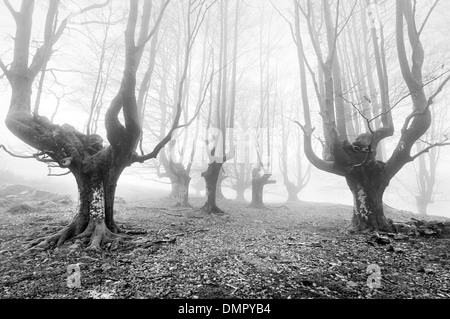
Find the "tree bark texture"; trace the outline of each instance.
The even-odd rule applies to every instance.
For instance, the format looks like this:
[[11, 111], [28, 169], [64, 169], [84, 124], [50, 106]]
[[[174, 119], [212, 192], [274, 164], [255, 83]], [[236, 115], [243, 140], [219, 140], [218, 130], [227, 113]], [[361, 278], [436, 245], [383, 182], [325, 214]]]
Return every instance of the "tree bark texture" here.
[[202, 209], [204, 212], [208, 213], [223, 214], [224, 212], [217, 206], [216, 199], [218, 179], [219, 179], [219, 174], [222, 169], [222, 163], [218, 163], [215, 161], [208, 165], [207, 170], [200, 175], [205, 179], [206, 187], [206, 201]]
[[255, 208], [260, 208], [258, 209], [266, 208], [263, 201], [263, 194], [264, 186], [268, 184], [272, 184], [276, 182], [273, 180], [268, 180], [271, 176], [271, 174], [260, 174], [260, 168], [255, 168], [252, 172], [252, 200], [250, 204], [250, 207]]

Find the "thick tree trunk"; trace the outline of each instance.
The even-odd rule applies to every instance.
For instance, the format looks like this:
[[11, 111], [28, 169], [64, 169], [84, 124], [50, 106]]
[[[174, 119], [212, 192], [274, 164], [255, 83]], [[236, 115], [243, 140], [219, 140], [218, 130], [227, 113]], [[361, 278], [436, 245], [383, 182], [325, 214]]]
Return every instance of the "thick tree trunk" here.
[[384, 176], [383, 172], [384, 166], [383, 162], [371, 160], [364, 164], [360, 167], [355, 169], [354, 172], [346, 176], [347, 183], [353, 195], [354, 203], [352, 222], [352, 227], [354, 231], [394, 231], [392, 223], [387, 220], [384, 214], [383, 207], [383, 194], [389, 182]]
[[232, 177], [235, 181], [233, 188], [236, 192], [236, 200], [239, 201], [245, 202], [246, 201], [245, 197], [245, 193], [246, 189], [250, 187], [251, 183], [250, 176], [250, 166], [244, 163], [239, 163], [238, 165], [234, 164], [231, 169], [234, 169], [233, 177]]
[[285, 181], [285, 185], [288, 195], [288, 197], [287, 202], [291, 203], [295, 203], [299, 202], [298, 195], [299, 192], [297, 187], [291, 183], [286, 183]]
[[[139, 157], [135, 152], [142, 130], [138, 114], [136, 95], [136, 74], [148, 34], [148, 22], [151, 20], [147, 2], [144, 6], [138, 45], [136, 43], [136, 29], [139, 9], [137, 0], [130, 2], [128, 19], [125, 34], [125, 67], [119, 90], [107, 110], [105, 116], [105, 125], [109, 147], [103, 147], [103, 139], [95, 134], [84, 134], [67, 124], [61, 126], [54, 124], [49, 120], [31, 112], [32, 85], [37, 75], [47, 64], [53, 52], [53, 47], [63, 32], [66, 25], [67, 19], [58, 25], [58, 1], [51, 1], [46, 17], [44, 42], [36, 51], [30, 64], [30, 46], [34, 1], [24, 1], [19, 11], [12, 11], [16, 24], [16, 33], [14, 39], [14, 56], [10, 70], [4, 72], [10, 83], [12, 90], [10, 106], [5, 123], [9, 130], [20, 139], [38, 151], [34, 156], [41, 161], [54, 164], [69, 170], [76, 177], [79, 193], [79, 211], [69, 225], [56, 234], [43, 240], [38, 239], [36, 249], [45, 249], [55, 245], [59, 246], [69, 239], [77, 239], [74, 246], [78, 247], [83, 241], [90, 241], [89, 248], [98, 250], [104, 244], [117, 240], [119, 230], [114, 221], [114, 199], [117, 182], [124, 168], [135, 162], [141, 162], [156, 157], [161, 148], [170, 140], [170, 135], [166, 136], [151, 153]], [[162, 7], [155, 23], [155, 29], [159, 24], [169, 2], [167, 1]], [[181, 109], [179, 104], [174, 118], [173, 129], [178, 125]], [[190, 50], [186, 49], [185, 75]], [[81, 11], [93, 10], [95, 6], [90, 6]], [[183, 78], [179, 91], [182, 96]], [[119, 117], [121, 111], [123, 115], [123, 124]]]
[[216, 190], [216, 199], [225, 199], [225, 196], [223, 195], [222, 188], [222, 184], [223, 180], [227, 177], [223, 175], [223, 169], [221, 169], [219, 173]]
[[[158, 174], [159, 177], [165, 177], [169, 178], [171, 186], [171, 191], [167, 199], [174, 200], [177, 198], [177, 188], [176, 190], [177, 177], [172, 173], [171, 164], [172, 163], [167, 157], [166, 153], [163, 151], [164, 152], [160, 152], [160, 156], [159, 157], [161, 164], [164, 168], [165, 174]], [[161, 135], [162, 137], [164, 134], [164, 130], [162, 130]]]
[[168, 199], [172, 200], [177, 198], [177, 189], [176, 180], [170, 173], [169, 176], [171, 187], [171, 191], [168, 197]]
[[169, 162], [168, 171], [169, 175], [173, 177], [171, 178], [172, 182], [172, 195], [176, 202], [175, 207], [192, 207], [189, 203], [189, 187], [191, 179], [189, 172], [182, 164], [171, 161]]
[[253, 175], [252, 182], [252, 200], [250, 204], [250, 207], [257, 208], [266, 208], [266, 207], [263, 202], [263, 194], [264, 186], [267, 184], [275, 183], [275, 181], [269, 179], [271, 175], [272, 174], [267, 174], [259, 175], [259, 173], [260, 169], [257, 168], [253, 170], [252, 175]]
[[189, 202], [189, 187], [191, 178], [188, 176], [180, 176], [178, 182], [174, 184], [174, 190], [176, 201], [175, 207], [191, 207], [190, 203]]
[[96, 250], [100, 250], [104, 244], [111, 243], [120, 237], [115, 234], [120, 231], [114, 220], [114, 201], [117, 181], [123, 169], [121, 166], [116, 166], [107, 159], [111, 158], [110, 152], [106, 152], [104, 158], [107, 161], [95, 161], [88, 163], [81, 169], [82, 173], [77, 170], [72, 170], [77, 181], [79, 196], [79, 208], [71, 223], [56, 234], [39, 243], [34, 249], [45, 249], [63, 245], [67, 240], [76, 239], [76, 241], [72, 248], [78, 248], [85, 244], [89, 245], [88, 249]]
[[[117, 239], [118, 228], [114, 221], [114, 200], [117, 181], [128, 162], [128, 151], [113, 151], [113, 147], [102, 147], [102, 137], [94, 134], [88, 136], [75, 130], [72, 126], [65, 124], [61, 126], [51, 123], [47, 118], [25, 112], [17, 111], [12, 106], [6, 120], [7, 127], [18, 137], [31, 146], [39, 150], [53, 161], [72, 172], [77, 182], [79, 194], [79, 210], [70, 224], [57, 233], [43, 240], [35, 242], [35, 249], [45, 249], [55, 246], [60, 246], [70, 239], [80, 239], [75, 243], [79, 247], [82, 243], [89, 242], [89, 249], [100, 249], [102, 245]], [[16, 94], [20, 90], [14, 85], [13, 90]], [[16, 97], [12, 103], [19, 102]]]
[[114, 220], [114, 211], [115, 195], [117, 186], [117, 182], [123, 170], [123, 167], [111, 167], [109, 169], [111, 174], [108, 178], [103, 180], [104, 194], [105, 197], [104, 202], [104, 207], [105, 223], [108, 229], [115, 233], [121, 232], [120, 231]]
[[265, 183], [259, 178], [257, 179], [252, 180], [252, 200], [250, 204], [250, 207], [257, 208], [266, 208], [266, 207], [263, 202], [263, 191]]
[[100, 249], [102, 245], [115, 240], [111, 234], [115, 233], [119, 230], [114, 221], [114, 201], [116, 185], [108, 180], [104, 180], [97, 174], [83, 176], [78, 182], [80, 201], [80, 210], [78, 215], [81, 220], [88, 222], [82, 233], [75, 234], [77, 239], [84, 243], [89, 242], [89, 249]]
[[206, 187], [206, 201], [202, 209], [204, 212], [209, 213], [223, 214], [224, 212], [217, 206], [216, 201], [216, 194], [219, 175], [222, 168], [222, 163], [213, 162], [209, 164], [207, 170], [200, 175], [205, 179]]

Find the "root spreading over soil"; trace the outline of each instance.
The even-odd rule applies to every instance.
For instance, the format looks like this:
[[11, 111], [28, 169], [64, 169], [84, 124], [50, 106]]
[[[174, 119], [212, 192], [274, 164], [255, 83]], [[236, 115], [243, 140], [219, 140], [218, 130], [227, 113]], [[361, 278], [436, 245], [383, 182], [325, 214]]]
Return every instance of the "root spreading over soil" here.
[[[75, 208], [69, 209], [65, 206], [54, 207], [21, 214], [9, 214], [4, 207], [0, 211], [0, 298], [450, 298], [450, 240], [429, 228], [423, 231], [407, 221], [416, 216], [402, 212], [389, 211], [386, 215], [404, 228], [400, 234], [349, 234], [345, 229], [350, 224], [352, 208], [348, 206], [299, 202], [282, 206], [269, 206], [268, 210], [249, 209], [246, 203], [235, 203], [224, 200], [217, 203], [227, 214], [206, 214], [195, 208], [175, 209], [170, 201], [162, 199], [124, 205], [116, 217], [117, 221], [130, 227], [141, 227], [142, 231], [128, 232], [126, 240], [121, 240], [123, 235], [112, 233], [101, 220], [91, 222], [80, 231], [71, 222]], [[69, 265], [79, 264], [81, 288], [69, 288], [67, 282]], [[368, 286], [369, 269], [379, 269], [380, 288]], [[193, 207], [201, 207], [205, 200], [193, 198], [191, 202]], [[30, 242], [41, 248], [22, 254], [30, 248]], [[49, 245], [57, 246], [65, 241], [58, 249], [44, 249]]]

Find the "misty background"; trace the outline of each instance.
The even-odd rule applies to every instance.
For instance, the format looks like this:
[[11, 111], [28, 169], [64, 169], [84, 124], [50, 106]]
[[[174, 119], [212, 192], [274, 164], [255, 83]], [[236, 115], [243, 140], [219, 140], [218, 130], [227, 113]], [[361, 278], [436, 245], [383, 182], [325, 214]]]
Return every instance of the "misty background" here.
[[[242, 14], [239, 30], [238, 81], [237, 96], [238, 123], [249, 121], [258, 115], [261, 64], [268, 75], [264, 86], [268, 88], [273, 120], [270, 124], [274, 132], [280, 129], [281, 117], [276, 113], [282, 104], [291, 111], [292, 119], [302, 121], [300, 91], [300, 83], [296, 47], [292, 39], [289, 26], [277, 10], [288, 17], [292, 16], [291, 0], [270, 1], [242, 0]], [[90, 26], [81, 32], [69, 30], [58, 45], [53, 64], [54, 69], [63, 67], [77, 72], [59, 72], [56, 81], [45, 88], [41, 100], [40, 114], [50, 118], [58, 107], [54, 121], [58, 124], [68, 123], [81, 131], [85, 128], [88, 115], [87, 107], [90, 103], [98, 54], [86, 34], [103, 31], [101, 27]], [[21, 159], [12, 157], [0, 150], [0, 183], [10, 183], [27, 184], [45, 190], [77, 196], [77, 186], [73, 176], [48, 177], [49, 170], [45, 164], [29, 159]], [[146, 164], [135, 164], [124, 172], [118, 183], [117, 195], [132, 201], [147, 195], [151, 197], [169, 195], [171, 188], [168, 178], [159, 178], [155, 172], [159, 160], [152, 160]], [[425, 49], [426, 63], [424, 70], [431, 72], [440, 66], [441, 62], [448, 58], [450, 53], [450, 43], [448, 35], [450, 28], [450, 3], [444, 0], [439, 10], [435, 10], [421, 37]], [[298, 196], [302, 201], [338, 203], [352, 205], [352, 195], [343, 178], [317, 170], [313, 166], [309, 183]], [[384, 196], [385, 203], [398, 209], [417, 212], [415, 201], [417, 190], [416, 174], [418, 161], [406, 165], [392, 181]], [[450, 201], [450, 147], [444, 147], [440, 149], [434, 202], [428, 208], [428, 214], [450, 217], [449, 205]], [[3, 77], [0, 81], [0, 143], [16, 154], [31, 155], [34, 151], [9, 132], [4, 125], [10, 98], [10, 86]], [[121, 37], [124, 27], [123, 21], [112, 26], [110, 36], [112, 45], [107, 57], [113, 61], [110, 86], [105, 93], [105, 109], [118, 86], [123, 66]], [[285, 202], [287, 195], [279, 167], [280, 137], [273, 133], [272, 140], [271, 172], [277, 183], [266, 186], [264, 196], [266, 204]], [[435, 121], [441, 121], [442, 128], [438, 135], [429, 137], [430, 142], [440, 141], [449, 131], [450, 127], [448, 107], [450, 90], [447, 86], [432, 106]], [[0, 50], [3, 59], [10, 60], [14, 22], [3, 5], [0, 10], [0, 28], [2, 35], [0, 42]], [[169, 18], [161, 21], [160, 47], [174, 48], [176, 41], [174, 37], [178, 17], [176, 8], [172, 8], [168, 13]], [[196, 42], [191, 69], [191, 78], [194, 82], [201, 64], [200, 53], [203, 49], [201, 40]], [[388, 34], [387, 60], [397, 59], [391, 26], [385, 26]], [[396, 132], [386, 143], [387, 155], [391, 154], [399, 135], [401, 124], [396, 123]], [[310, 90], [313, 112], [316, 116], [314, 125], [319, 133], [321, 128], [311, 82]], [[410, 101], [407, 99], [396, 107], [393, 114], [405, 114], [410, 108]], [[290, 143], [295, 146], [298, 138], [302, 138], [300, 127], [292, 126]], [[235, 193], [225, 181], [222, 188], [226, 199], [235, 199]], [[157, 93], [153, 92], [148, 100], [148, 111], [159, 104]], [[300, 154], [290, 154], [290, 162], [302, 161], [304, 168], [308, 166], [307, 160]], [[311, 65], [316, 64], [311, 45], [307, 43], [305, 47]], [[199, 179], [203, 169], [200, 162], [191, 174], [194, 181]], [[388, 2], [380, 8], [383, 15], [393, 15]], [[167, 103], [173, 105], [175, 86], [169, 89]], [[218, 22], [212, 18], [208, 21], [208, 28], [218, 28]], [[156, 74], [161, 74], [162, 63], [157, 57]], [[35, 20], [45, 13], [44, 7], [36, 11]], [[157, 138], [146, 135], [145, 140], [151, 145]], [[251, 200], [251, 188], [246, 190], [246, 200]], [[103, 128], [103, 118], [99, 116], [99, 133]], [[316, 153], [320, 154], [320, 143], [315, 141]], [[426, 90], [430, 92], [437, 86], [431, 83]], [[205, 106], [200, 113], [204, 118], [207, 111]], [[168, 70], [170, 76], [174, 76], [175, 70]], [[56, 168], [51, 173], [63, 173]], [[234, 27], [230, 22], [230, 35]], [[393, 74], [399, 74], [398, 70], [391, 70]], [[191, 196], [196, 196], [196, 192], [191, 190]], [[308, 38], [305, 27], [304, 39]], [[198, 94], [193, 87], [192, 95]], [[116, 11], [117, 19], [122, 14]], [[391, 83], [397, 83], [394, 77]]]

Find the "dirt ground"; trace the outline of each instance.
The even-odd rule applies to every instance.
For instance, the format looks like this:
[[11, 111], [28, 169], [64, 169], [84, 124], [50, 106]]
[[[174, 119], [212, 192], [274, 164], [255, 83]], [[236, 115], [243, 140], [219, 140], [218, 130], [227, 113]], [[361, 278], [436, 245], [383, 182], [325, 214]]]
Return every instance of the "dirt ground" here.
[[[117, 246], [110, 246], [100, 253], [81, 250], [69, 252], [70, 242], [58, 249], [25, 253], [31, 240], [56, 232], [70, 221], [76, 210], [76, 203], [65, 197], [53, 194], [38, 194], [34, 191], [25, 189], [18, 193], [0, 196], [0, 298], [92, 298], [96, 299], [175, 298], [199, 299], [204, 298], [293, 298], [450, 298], [450, 239], [437, 236], [398, 236], [387, 233], [388, 243], [380, 244], [370, 240], [372, 234], [349, 234], [346, 230], [351, 217], [351, 207], [341, 205], [301, 202], [297, 204], [271, 205], [265, 210], [247, 208], [248, 204], [224, 200], [218, 204], [227, 212], [224, 216], [206, 215], [195, 209], [177, 209], [169, 199], [143, 199], [139, 202], [128, 203], [118, 200], [116, 221], [130, 230], [141, 230], [147, 233], [132, 235]], [[68, 267], [75, 264], [80, 267], [80, 287], [68, 288]], [[416, 216], [406, 212], [388, 212], [388, 217], [396, 221], [407, 221]], [[201, 207], [203, 199], [191, 199], [193, 207]]]

